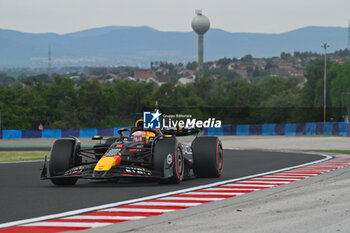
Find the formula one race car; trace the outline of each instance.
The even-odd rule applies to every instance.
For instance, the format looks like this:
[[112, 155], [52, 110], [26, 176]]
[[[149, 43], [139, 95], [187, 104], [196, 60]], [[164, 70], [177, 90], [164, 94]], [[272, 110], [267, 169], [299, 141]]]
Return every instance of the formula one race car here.
[[[50, 179], [54, 185], [74, 185], [79, 178], [94, 179], [117, 179], [123, 177], [134, 177], [155, 178], [161, 183], [180, 183], [184, 177], [219, 177], [223, 169], [223, 148], [221, 142], [217, 137], [211, 136], [202, 136], [198, 129], [167, 130], [145, 129], [141, 127], [131, 127], [118, 130], [120, 136], [109, 138], [105, 140], [100, 136], [94, 136], [92, 140], [99, 140], [100, 142], [90, 148], [81, 148], [80, 141], [74, 137], [56, 140], [53, 145], [50, 153], [49, 168], [49, 178], [47, 175], [47, 164], [46, 157], [41, 175], [41, 179]], [[199, 133], [190, 145], [185, 145], [180, 143], [176, 136], [182, 136], [189, 135]]]

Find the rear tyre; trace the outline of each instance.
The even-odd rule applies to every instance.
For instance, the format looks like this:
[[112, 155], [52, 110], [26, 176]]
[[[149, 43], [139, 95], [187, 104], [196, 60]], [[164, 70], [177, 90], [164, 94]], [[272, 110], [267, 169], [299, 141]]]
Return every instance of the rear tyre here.
[[[184, 158], [182, 149], [181, 145], [176, 138], [166, 138], [157, 142], [154, 148], [153, 161], [153, 169], [162, 172], [166, 172], [166, 166], [172, 166], [172, 177], [165, 179], [159, 180], [159, 183], [164, 184], [177, 184], [181, 182], [183, 178], [184, 174]], [[171, 155], [171, 165], [168, 164], [168, 155]]]
[[223, 149], [221, 142], [217, 137], [211, 136], [204, 136], [200, 137], [196, 137], [192, 144], [192, 150], [194, 162], [193, 168], [195, 173], [198, 177], [215, 178], [220, 177], [223, 169], [224, 158]]
[[[80, 143], [79, 143], [73, 139], [59, 139], [55, 141], [50, 154], [49, 167], [50, 177], [60, 176], [64, 175], [64, 172], [78, 164], [81, 159], [77, 154], [78, 150], [80, 150]], [[77, 181], [78, 178], [72, 177], [67, 178], [52, 178], [51, 180], [53, 184], [58, 185], [74, 185]]]

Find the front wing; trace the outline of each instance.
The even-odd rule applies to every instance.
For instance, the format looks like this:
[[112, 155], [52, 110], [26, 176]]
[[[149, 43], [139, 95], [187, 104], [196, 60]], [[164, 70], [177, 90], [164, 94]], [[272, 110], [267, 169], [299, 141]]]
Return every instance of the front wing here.
[[57, 176], [51, 177], [47, 176], [46, 157], [45, 160], [41, 175], [42, 180], [46, 179], [65, 178], [73, 178], [73, 177], [77, 178], [90, 179], [110, 179], [124, 177], [138, 177], [149, 178], [166, 179], [170, 177], [165, 177], [161, 172], [152, 170], [138, 166], [122, 165], [118, 165], [107, 171], [95, 171], [94, 168], [96, 163], [89, 164], [77, 166], [70, 169], [64, 172], [61, 176]]

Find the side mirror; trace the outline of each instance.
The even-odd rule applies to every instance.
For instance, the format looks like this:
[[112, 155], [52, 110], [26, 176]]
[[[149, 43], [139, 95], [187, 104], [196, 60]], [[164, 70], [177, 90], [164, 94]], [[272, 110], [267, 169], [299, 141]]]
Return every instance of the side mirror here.
[[101, 140], [104, 138], [101, 136], [92, 136], [92, 138], [90, 139], [95, 140]]

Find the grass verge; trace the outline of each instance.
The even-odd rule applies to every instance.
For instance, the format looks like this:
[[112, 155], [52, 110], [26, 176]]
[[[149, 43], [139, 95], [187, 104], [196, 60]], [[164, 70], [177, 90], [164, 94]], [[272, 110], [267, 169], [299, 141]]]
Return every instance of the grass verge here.
[[308, 151], [323, 152], [335, 153], [344, 154], [350, 154], [350, 150], [308, 150]]
[[45, 155], [49, 155], [49, 152], [45, 151], [0, 151], [0, 162], [13, 162], [20, 161], [39, 160], [44, 160], [45, 156]]

